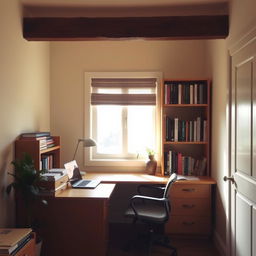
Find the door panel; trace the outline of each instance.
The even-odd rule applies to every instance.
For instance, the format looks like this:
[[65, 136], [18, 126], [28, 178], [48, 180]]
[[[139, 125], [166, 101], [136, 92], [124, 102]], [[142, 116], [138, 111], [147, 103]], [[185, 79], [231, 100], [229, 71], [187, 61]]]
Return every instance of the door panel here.
[[236, 225], [236, 256], [240, 256], [251, 255], [251, 228], [250, 228], [252, 223], [251, 218], [251, 204], [249, 204], [247, 200], [241, 196], [242, 195], [237, 194], [236, 199], [236, 220], [237, 218]]
[[234, 178], [234, 182], [230, 184], [231, 194], [231, 203], [230, 207], [231, 211], [230, 217], [231, 229], [230, 234], [231, 242], [230, 255], [235, 256], [256, 256], [255, 242], [256, 228], [256, 181], [255, 177], [256, 171], [256, 118], [256, 87], [256, 74], [255, 70], [256, 63], [255, 59], [256, 53], [256, 38], [254, 39], [231, 56], [231, 75], [232, 79], [231, 88], [231, 113], [230, 117], [231, 131], [230, 173]]
[[[253, 246], [252, 251], [253, 249], [252, 255], [256, 255], [256, 228], [254, 224], [252, 227], [252, 236]], [[256, 208], [254, 205], [253, 210], [253, 221], [252, 221], [255, 225], [256, 221]]]
[[237, 65], [236, 70], [236, 115], [236, 165], [237, 171], [240, 171], [250, 175], [251, 171], [251, 75], [252, 63], [251, 58], [241, 64]]

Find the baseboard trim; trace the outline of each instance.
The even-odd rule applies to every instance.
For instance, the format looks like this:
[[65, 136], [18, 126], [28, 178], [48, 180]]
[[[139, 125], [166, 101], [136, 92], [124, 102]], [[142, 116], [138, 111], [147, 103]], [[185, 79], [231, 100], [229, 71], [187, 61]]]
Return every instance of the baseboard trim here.
[[221, 256], [226, 256], [226, 245], [223, 240], [223, 238], [222, 240], [220, 236], [215, 230], [213, 238], [216, 249], [218, 250]]

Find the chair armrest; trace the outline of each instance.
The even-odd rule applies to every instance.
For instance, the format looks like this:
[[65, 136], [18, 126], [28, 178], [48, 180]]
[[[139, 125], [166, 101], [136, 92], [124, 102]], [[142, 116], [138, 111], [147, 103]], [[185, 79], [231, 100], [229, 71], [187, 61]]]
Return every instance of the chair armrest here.
[[136, 195], [132, 197], [130, 203], [131, 207], [133, 210], [135, 214], [135, 216], [138, 216], [138, 210], [137, 212], [135, 201], [138, 200], [148, 201], [155, 202], [163, 203], [166, 207], [165, 206], [166, 213], [168, 210], [167, 211], [167, 206], [169, 202], [170, 201], [166, 198], [161, 198], [145, 196], [140, 195]]
[[136, 195], [131, 198], [131, 202], [132, 202], [137, 199], [140, 199], [153, 201], [162, 202], [168, 202], [168, 199], [164, 198], [160, 198], [147, 196], [140, 195]]

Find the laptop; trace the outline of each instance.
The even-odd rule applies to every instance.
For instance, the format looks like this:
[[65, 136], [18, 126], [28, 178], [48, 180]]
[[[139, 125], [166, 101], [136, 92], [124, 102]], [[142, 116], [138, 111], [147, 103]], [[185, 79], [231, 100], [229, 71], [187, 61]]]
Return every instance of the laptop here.
[[77, 164], [76, 160], [74, 160], [64, 164], [65, 169], [66, 169], [69, 180], [72, 187], [72, 188], [76, 188], [93, 189], [97, 187], [99, 185], [100, 181], [96, 180], [86, 180], [82, 178], [80, 171]]

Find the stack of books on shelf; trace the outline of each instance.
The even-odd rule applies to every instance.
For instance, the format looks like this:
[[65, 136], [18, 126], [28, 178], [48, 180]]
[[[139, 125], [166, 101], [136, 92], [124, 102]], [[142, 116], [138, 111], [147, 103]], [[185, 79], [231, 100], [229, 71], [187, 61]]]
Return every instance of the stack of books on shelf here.
[[20, 228], [16, 229], [6, 228], [0, 228], [0, 254], [3, 255], [13, 255], [23, 247], [27, 242], [31, 240], [32, 236], [32, 230], [29, 228]]
[[207, 104], [207, 87], [206, 85], [207, 81], [188, 81], [190, 82], [182, 81], [166, 81], [164, 85], [165, 95], [164, 103], [167, 104]]
[[206, 174], [206, 167], [207, 163], [206, 158], [198, 159], [196, 159], [190, 156], [185, 156], [180, 152], [176, 152], [171, 150], [167, 152], [164, 152], [164, 169], [165, 175], [171, 175], [172, 173], [176, 173], [179, 175], [186, 175], [201, 176], [205, 176]]
[[69, 179], [67, 173], [66, 169], [56, 168], [55, 169], [51, 169], [46, 172], [47, 173], [41, 174], [42, 178], [39, 185], [41, 189], [40, 194], [41, 192], [41, 195], [55, 196], [56, 195], [67, 187]]
[[200, 117], [198, 117], [194, 120], [181, 120], [178, 118], [171, 118], [167, 115], [165, 118], [166, 130], [165, 128], [166, 134], [166, 141], [177, 142], [195, 142], [206, 141], [207, 139], [207, 120], [204, 120]]
[[35, 140], [39, 141], [40, 146], [40, 150], [44, 150], [48, 148], [55, 146], [54, 141], [50, 134], [50, 132], [36, 132], [34, 133], [25, 133], [21, 134], [20, 139], [25, 140]]

